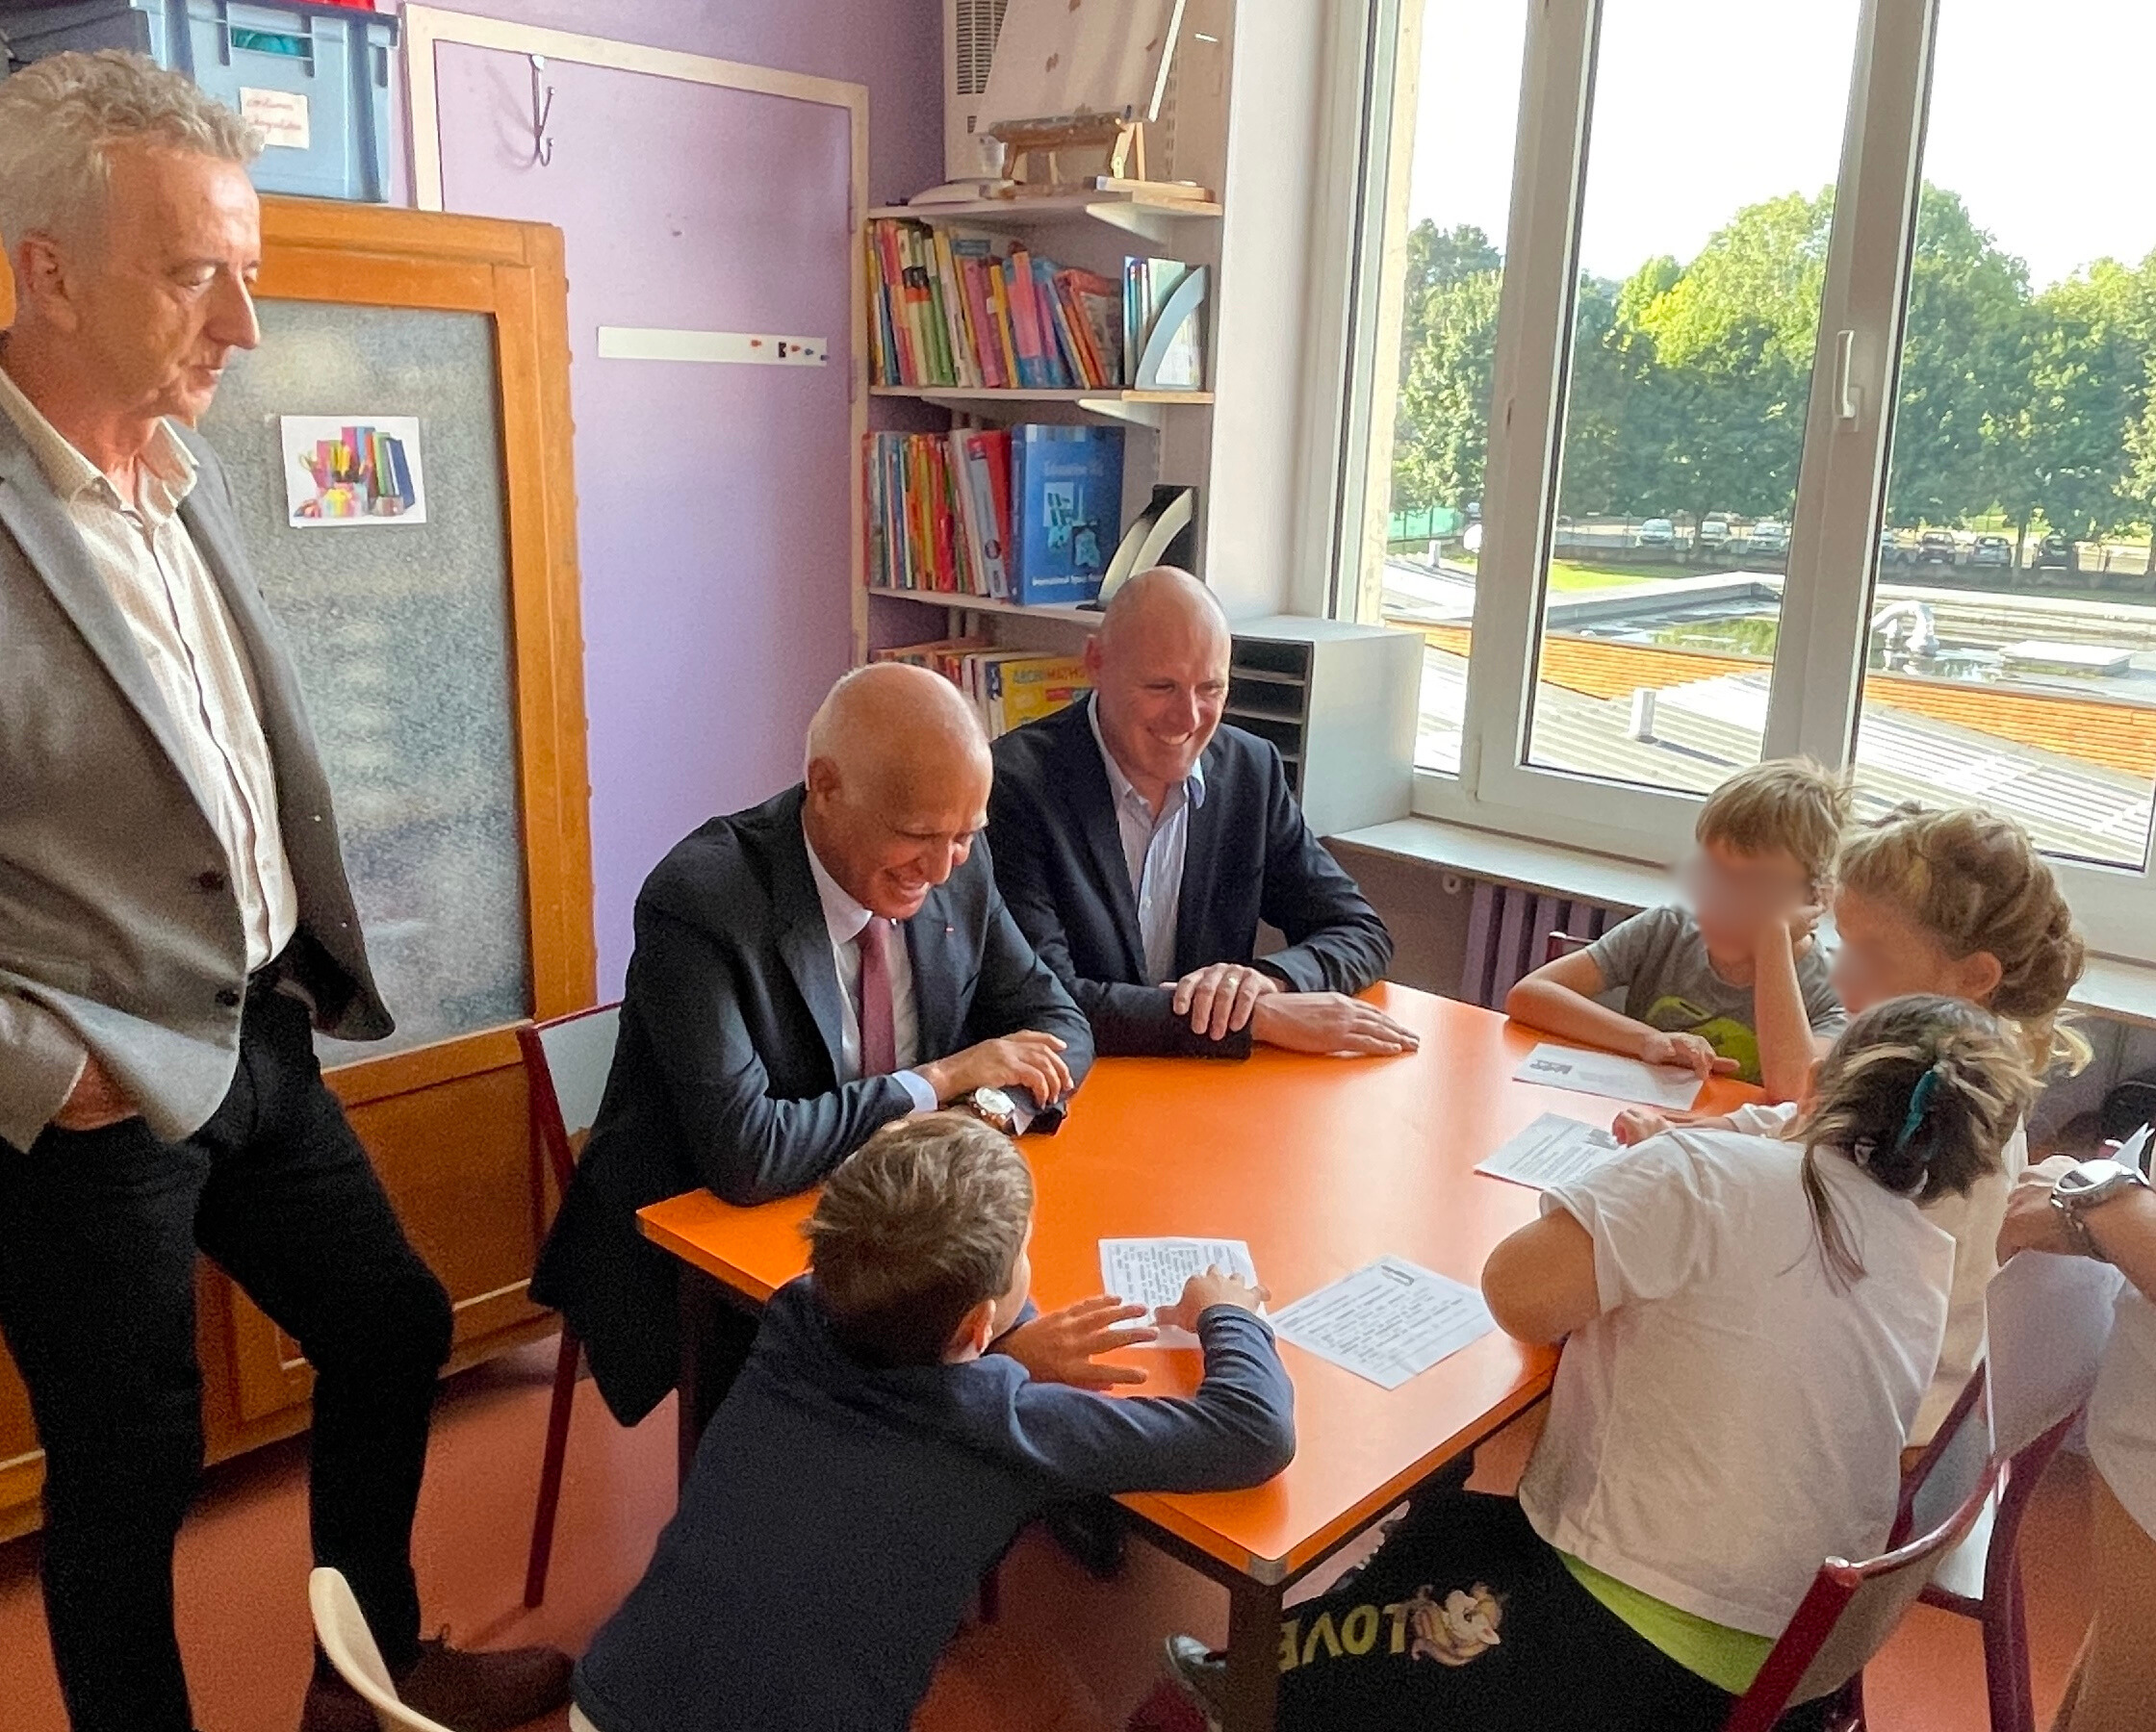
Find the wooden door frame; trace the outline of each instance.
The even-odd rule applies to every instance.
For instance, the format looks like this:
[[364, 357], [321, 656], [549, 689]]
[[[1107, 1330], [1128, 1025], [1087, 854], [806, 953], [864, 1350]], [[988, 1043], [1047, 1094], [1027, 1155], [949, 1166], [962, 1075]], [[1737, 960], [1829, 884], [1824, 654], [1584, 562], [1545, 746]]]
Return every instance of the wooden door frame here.
[[850, 120], [848, 208], [848, 384], [850, 453], [849, 596], [855, 662], [866, 660], [868, 635], [863, 456], [868, 405], [867, 281], [863, 237], [868, 202], [868, 92], [864, 85], [419, 5], [405, 5], [399, 15], [405, 71], [413, 200], [422, 211], [442, 211], [445, 197], [435, 47], [446, 42], [663, 78], [842, 109]]

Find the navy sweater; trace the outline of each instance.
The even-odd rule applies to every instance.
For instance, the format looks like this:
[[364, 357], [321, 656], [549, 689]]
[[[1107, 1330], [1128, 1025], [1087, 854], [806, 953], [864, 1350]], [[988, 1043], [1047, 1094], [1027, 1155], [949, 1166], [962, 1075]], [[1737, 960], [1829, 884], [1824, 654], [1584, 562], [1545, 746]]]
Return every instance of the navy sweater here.
[[1115, 1398], [1032, 1380], [1020, 1364], [999, 1353], [956, 1365], [866, 1369], [836, 1346], [808, 1277], [774, 1295], [748, 1363], [713, 1418], [650, 1567], [577, 1668], [576, 1700], [602, 1732], [903, 1732], [983, 1573], [1027, 1522], [1078, 1492], [1232, 1490], [1269, 1480], [1293, 1457], [1292, 1390], [1265, 1322], [1235, 1307], [1213, 1307], [1199, 1320], [1206, 1374], [1192, 1398]]

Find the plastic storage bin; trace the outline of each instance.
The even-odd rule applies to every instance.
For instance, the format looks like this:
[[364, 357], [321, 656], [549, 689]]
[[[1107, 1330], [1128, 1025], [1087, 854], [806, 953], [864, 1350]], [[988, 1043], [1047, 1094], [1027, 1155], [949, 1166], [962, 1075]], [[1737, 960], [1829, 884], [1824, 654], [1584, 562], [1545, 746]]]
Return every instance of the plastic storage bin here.
[[118, 48], [141, 53], [181, 73], [256, 123], [268, 141], [252, 176], [263, 191], [380, 202], [387, 197], [390, 59], [397, 33], [396, 18], [326, 4], [249, 4], [240, 0], [64, 0], [59, 4], [0, 0], [0, 23], [15, 60], [24, 63], [63, 51]]

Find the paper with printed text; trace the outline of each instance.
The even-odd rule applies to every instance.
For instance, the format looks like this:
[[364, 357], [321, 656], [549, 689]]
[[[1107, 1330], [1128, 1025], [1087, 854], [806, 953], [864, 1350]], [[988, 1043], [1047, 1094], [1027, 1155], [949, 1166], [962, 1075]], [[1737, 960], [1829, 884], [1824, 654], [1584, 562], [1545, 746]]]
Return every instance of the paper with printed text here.
[[[1146, 1238], [1105, 1238], [1099, 1241], [1103, 1290], [1130, 1304], [1144, 1304], [1150, 1312], [1179, 1302], [1188, 1279], [1214, 1266], [1256, 1286], [1258, 1278], [1245, 1240], [1172, 1236]], [[1178, 1328], [1161, 1326], [1158, 1339], [1149, 1345], [1160, 1347], [1193, 1347], [1198, 1344], [1195, 1335]]]
[[1623, 1056], [1543, 1043], [1535, 1047], [1514, 1075], [1517, 1081], [1650, 1105], [1667, 1109], [1687, 1110], [1693, 1107], [1704, 1083], [1694, 1072], [1683, 1067], [1653, 1066]]
[[1273, 1317], [1275, 1335], [1391, 1390], [1496, 1328], [1478, 1290], [1397, 1257], [1387, 1256], [1286, 1307]]
[[1585, 1175], [1624, 1151], [1610, 1131], [1547, 1111], [1504, 1143], [1475, 1169], [1478, 1172], [1542, 1191]]

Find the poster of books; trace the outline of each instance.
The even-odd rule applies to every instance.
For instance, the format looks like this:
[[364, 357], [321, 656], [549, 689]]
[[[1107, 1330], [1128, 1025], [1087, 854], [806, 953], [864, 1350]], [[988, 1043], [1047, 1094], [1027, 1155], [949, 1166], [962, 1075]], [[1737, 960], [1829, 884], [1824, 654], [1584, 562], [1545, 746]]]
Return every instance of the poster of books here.
[[419, 420], [412, 417], [293, 417], [279, 418], [290, 526], [296, 528], [377, 526], [426, 522], [426, 499], [421, 456]]

